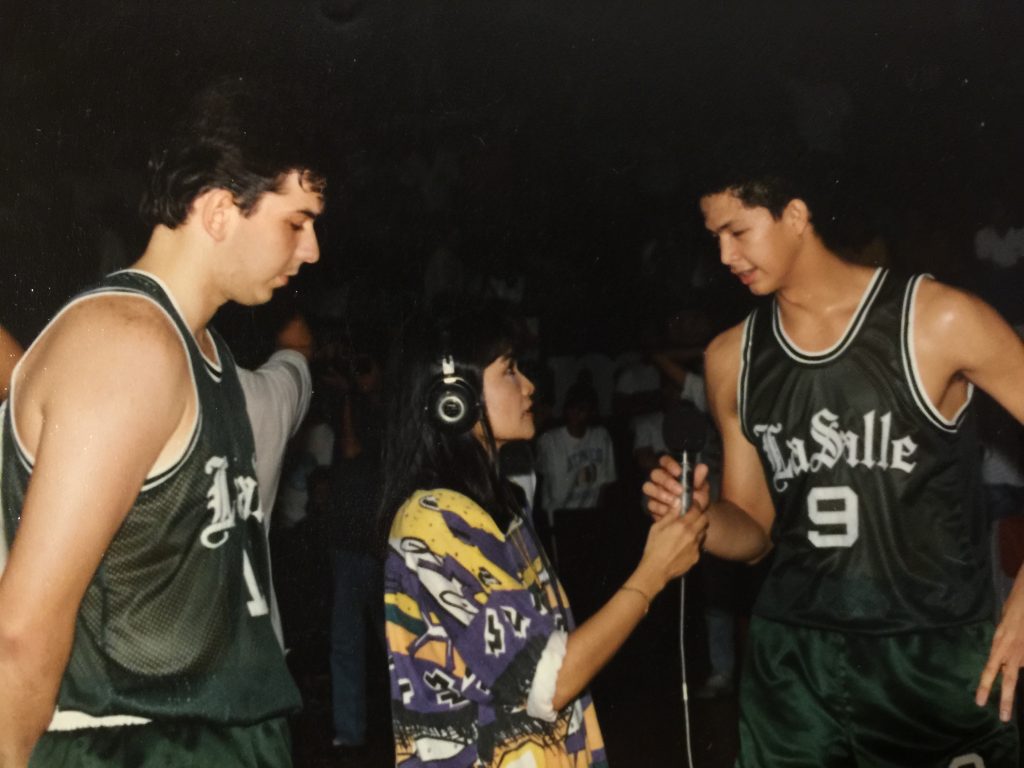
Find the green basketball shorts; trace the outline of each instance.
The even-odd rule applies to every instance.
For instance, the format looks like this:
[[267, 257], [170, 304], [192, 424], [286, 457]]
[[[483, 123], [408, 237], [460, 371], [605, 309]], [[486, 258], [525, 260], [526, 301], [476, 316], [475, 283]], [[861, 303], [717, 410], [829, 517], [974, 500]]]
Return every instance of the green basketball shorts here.
[[35, 747], [29, 768], [189, 768], [288, 768], [292, 765], [290, 737], [286, 721], [282, 717], [249, 726], [229, 726], [197, 721], [160, 721], [147, 724], [46, 733]]
[[998, 721], [998, 687], [993, 691], [988, 707], [979, 708], [973, 697], [990, 648], [993, 626], [988, 623], [885, 636], [845, 633], [784, 624], [753, 618], [740, 691], [740, 768], [863, 766], [867, 768], [1019, 768], [1017, 727]]

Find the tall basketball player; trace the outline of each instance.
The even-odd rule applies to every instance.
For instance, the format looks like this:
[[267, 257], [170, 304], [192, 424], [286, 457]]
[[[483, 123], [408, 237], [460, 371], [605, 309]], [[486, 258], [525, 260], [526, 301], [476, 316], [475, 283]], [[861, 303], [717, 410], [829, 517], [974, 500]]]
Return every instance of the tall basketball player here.
[[[830, 244], [829, 213], [810, 187], [773, 173], [738, 173], [709, 186], [700, 203], [706, 226], [718, 241], [722, 263], [754, 294], [772, 298], [710, 344], [706, 353], [707, 394], [725, 445], [721, 500], [710, 507], [707, 549], [722, 557], [755, 562], [774, 549], [772, 566], [754, 610], [741, 688], [740, 766], [1018, 766], [1017, 730], [1008, 723], [1018, 671], [1024, 658], [1024, 584], [1020, 580], [995, 627], [985, 513], [980, 507], [972, 392], [980, 386], [1018, 418], [1024, 420], [1024, 348], [1016, 333], [983, 301], [924, 276], [908, 277], [843, 261]], [[678, 465], [666, 458], [645, 486], [651, 512], [658, 516], [677, 510]], [[994, 682], [1001, 673], [1001, 691], [988, 703]]]
[[78, 765], [290, 765], [290, 749], [284, 717], [301, 703], [271, 626], [261, 506], [253, 463], [253, 439], [231, 353], [207, 324], [223, 302], [261, 303], [320, 252], [312, 223], [323, 207], [323, 180], [289, 134], [297, 118], [277, 122], [268, 106], [238, 87], [209, 90], [153, 162], [143, 212], [154, 227], [146, 250], [132, 268], [113, 274], [59, 311], [16, 368], [2, 423], [2, 505], [11, 552], [0, 588], [0, 766], [65, 766]]

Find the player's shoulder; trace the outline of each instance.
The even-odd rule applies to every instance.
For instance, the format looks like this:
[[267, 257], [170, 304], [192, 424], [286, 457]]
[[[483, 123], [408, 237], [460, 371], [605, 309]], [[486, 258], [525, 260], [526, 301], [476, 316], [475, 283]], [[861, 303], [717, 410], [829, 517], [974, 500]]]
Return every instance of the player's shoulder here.
[[704, 372], [705, 392], [711, 412], [717, 412], [723, 405], [731, 412], [735, 410], [737, 385], [745, 323], [740, 323], [717, 335], [709, 344], [705, 352]]
[[73, 301], [58, 315], [40, 338], [38, 348], [32, 350], [33, 363], [75, 370], [102, 364], [118, 367], [135, 378], [143, 378], [150, 374], [164, 375], [177, 371], [185, 373], [187, 366], [182, 337], [167, 313], [151, 300], [141, 296], [100, 294], [81, 297]]
[[914, 323], [922, 330], [940, 332], [955, 332], [978, 318], [979, 314], [991, 311], [989, 305], [977, 296], [967, 291], [942, 282], [927, 275], [918, 280], [914, 303]]
[[94, 332], [98, 326], [107, 330], [102, 336], [138, 333], [153, 335], [156, 339], [166, 335], [175, 336], [177, 332], [167, 312], [153, 300], [141, 294], [123, 293], [87, 293], [72, 300], [56, 318], [51, 331], [59, 334], [76, 335], [87, 332]]
[[713, 371], [719, 370], [724, 366], [737, 366], [744, 333], [745, 321], [731, 327], [715, 336], [708, 345], [705, 352], [705, 377], [709, 378], [714, 375]]
[[1019, 359], [1017, 352], [1020, 348], [1019, 338], [1005, 320], [992, 306], [970, 292], [929, 279], [920, 280], [913, 310], [913, 342], [915, 355], [919, 361], [928, 364], [933, 360], [961, 371], [976, 371], [992, 364], [1003, 366]]

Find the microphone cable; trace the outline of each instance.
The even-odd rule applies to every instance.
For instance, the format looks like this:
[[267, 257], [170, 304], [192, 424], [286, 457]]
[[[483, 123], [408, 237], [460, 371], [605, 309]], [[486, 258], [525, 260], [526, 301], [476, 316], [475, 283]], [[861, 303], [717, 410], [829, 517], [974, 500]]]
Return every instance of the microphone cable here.
[[679, 631], [679, 643], [681, 667], [681, 693], [684, 710], [684, 719], [686, 746], [687, 768], [694, 768], [691, 738], [691, 721], [690, 717], [685, 644], [685, 610], [686, 606], [685, 595], [686, 579], [684, 575], [680, 580], [680, 608]]
[[[683, 488], [679, 515], [685, 515], [692, 500], [693, 469], [697, 458], [705, 446], [707, 427], [707, 417], [697, 409], [691, 401], [680, 401], [666, 412], [662, 425], [662, 438], [668, 450], [679, 458], [682, 469], [680, 480]], [[686, 734], [686, 751], [688, 768], [693, 768], [691, 728], [685, 647], [685, 589], [686, 583], [684, 575], [680, 580], [680, 598], [679, 643], [682, 681], [681, 688]]]

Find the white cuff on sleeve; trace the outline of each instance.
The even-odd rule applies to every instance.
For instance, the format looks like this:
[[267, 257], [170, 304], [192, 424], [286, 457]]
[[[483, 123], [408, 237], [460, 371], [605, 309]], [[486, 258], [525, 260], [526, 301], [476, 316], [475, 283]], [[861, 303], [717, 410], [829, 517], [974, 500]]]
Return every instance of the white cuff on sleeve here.
[[527, 712], [531, 717], [548, 722], [555, 722], [558, 713], [553, 707], [557, 678], [566, 653], [568, 634], [563, 631], [555, 631], [549, 638], [537, 666], [527, 701]]

